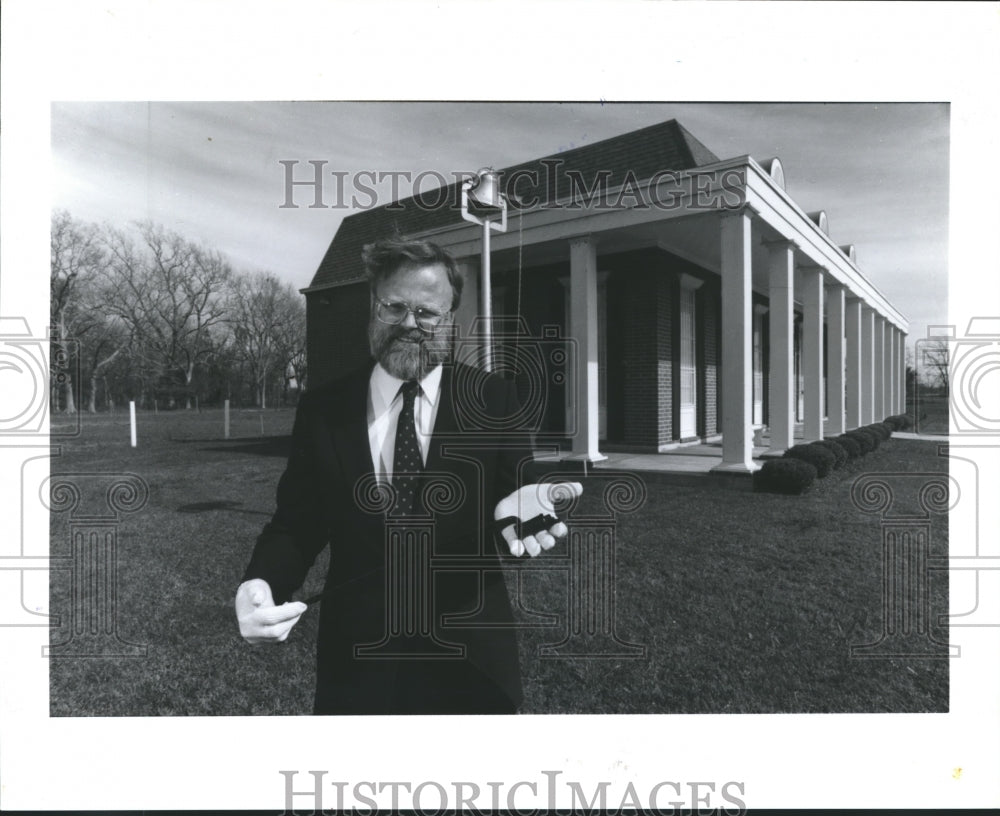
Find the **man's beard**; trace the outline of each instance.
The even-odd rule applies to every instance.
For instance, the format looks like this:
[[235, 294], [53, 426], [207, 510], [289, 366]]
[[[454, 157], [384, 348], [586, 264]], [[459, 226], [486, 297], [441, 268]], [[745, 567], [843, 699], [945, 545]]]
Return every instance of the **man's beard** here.
[[418, 329], [407, 329], [400, 326], [387, 325], [373, 318], [369, 324], [369, 342], [371, 354], [389, 374], [402, 380], [420, 380], [436, 366], [447, 361], [451, 349], [449, 325], [441, 324], [435, 334], [426, 334]]

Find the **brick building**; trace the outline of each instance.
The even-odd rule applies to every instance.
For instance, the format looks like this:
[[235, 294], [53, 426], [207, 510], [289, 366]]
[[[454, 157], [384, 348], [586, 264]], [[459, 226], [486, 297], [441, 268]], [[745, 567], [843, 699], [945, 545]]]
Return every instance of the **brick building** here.
[[[807, 440], [838, 433], [903, 411], [905, 319], [859, 270], [853, 246], [838, 247], [829, 239], [826, 213], [804, 213], [786, 193], [780, 160], [758, 162], [747, 155], [722, 161], [673, 120], [497, 172], [510, 205], [507, 232], [492, 234], [491, 266], [495, 369], [517, 378], [526, 407], [525, 418], [542, 440], [560, 444], [567, 456], [596, 462], [605, 450], [662, 451], [690, 441], [722, 439], [722, 471], [751, 472], [753, 434], [766, 425], [774, 452], [791, 447], [796, 426]], [[456, 320], [462, 357], [474, 359], [479, 348], [481, 228], [462, 219], [460, 186], [456, 184], [349, 216], [341, 224], [306, 294], [310, 380], [314, 386], [347, 372], [367, 358], [368, 293], [360, 258], [363, 245], [392, 232], [434, 240], [459, 258], [467, 285]]]

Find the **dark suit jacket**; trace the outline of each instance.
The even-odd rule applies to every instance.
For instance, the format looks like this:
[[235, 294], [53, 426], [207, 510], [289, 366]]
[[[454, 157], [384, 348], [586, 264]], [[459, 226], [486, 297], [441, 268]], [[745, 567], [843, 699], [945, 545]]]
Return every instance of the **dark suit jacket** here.
[[[513, 710], [522, 701], [516, 637], [500, 559], [506, 548], [491, 531], [495, 503], [517, 488], [520, 463], [531, 459], [531, 438], [514, 427], [519, 408], [513, 383], [457, 363], [444, 366], [438, 410], [426, 464], [429, 479], [439, 473], [453, 488], [429, 509], [433, 566], [429, 603], [434, 634], [450, 654], [444, 658], [359, 656], [356, 647], [383, 641], [388, 627], [386, 595], [386, 513], [373, 504], [373, 472], [367, 428], [367, 396], [371, 365], [303, 396], [296, 414], [289, 462], [277, 488], [277, 510], [259, 537], [243, 580], [260, 577], [269, 583], [277, 605], [290, 599], [323, 547], [332, 545], [318, 634], [316, 713], [436, 713]], [[442, 626], [442, 615], [478, 611], [485, 626]], [[457, 569], [436, 569], [450, 558]], [[412, 645], [423, 656], [425, 642]]]

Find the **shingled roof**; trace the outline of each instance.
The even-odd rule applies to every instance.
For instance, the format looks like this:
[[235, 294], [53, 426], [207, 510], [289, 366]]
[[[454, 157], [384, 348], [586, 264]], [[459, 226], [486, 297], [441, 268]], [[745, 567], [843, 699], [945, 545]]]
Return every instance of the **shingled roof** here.
[[[570, 188], [566, 171], [578, 172], [587, 185], [592, 185], [599, 172], [610, 173], [605, 184], [612, 189], [621, 184], [630, 170], [639, 181], [648, 178], [660, 171], [685, 170], [720, 160], [674, 119], [590, 144], [499, 170], [502, 188], [507, 191], [505, 180], [516, 178], [516, 190], [522, 201], [536, 199], [539, 205], [549, 204], [554, 190], [557, 196], [565, 196]], [[461, 222], [459, 184], [455, 183], [442, 190], [438, 189], [375, 208], [351, 214], [343, 220], [314, 276], [310, 289], [322, 288], [355, 282], [365, 278], [360, 254], [364, 245], [395, 232], [407, 235], [448, 226]]]

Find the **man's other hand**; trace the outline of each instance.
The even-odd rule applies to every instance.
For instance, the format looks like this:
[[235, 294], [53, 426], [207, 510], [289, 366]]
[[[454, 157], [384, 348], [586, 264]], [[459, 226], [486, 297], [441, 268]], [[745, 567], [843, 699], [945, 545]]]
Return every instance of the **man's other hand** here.
[[[512, 555], [520, 556], [526, 553], [534, 558], [543, 550], [551, 549], [558, 539], [565, 537], [568, 531], [566, 525], [555, 517], [555, 503], [568, 501], [581, 495], [583, 490], [582, 484], [577, 482], [539, 483], [525, 486], [507, 496], [497, 504], [494, 516], [496, 521], [508, 520], [512, 522], [500, 529]], [[532, 534], [530, 527], [540, 524], [538, 530]], [[522, 538], [518, 533], [518, 521], [522, 529]], [[523, 530], [526, 525], [529, 529]]]
[[259, 643], [282, 642], [286, 640], [291, 630], [308, 607], [302, 602], [288, 602], [275, 607], [270, 585], [262, 579], [252, 579], [240, 585], [235, 598], [235, 609], [241, 635], [250, 643], [255, 644]]

